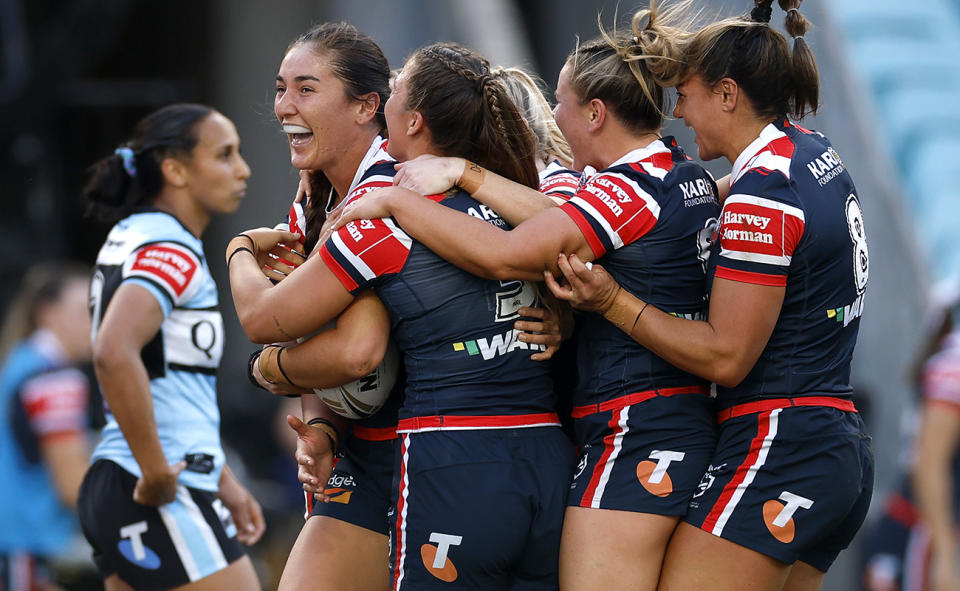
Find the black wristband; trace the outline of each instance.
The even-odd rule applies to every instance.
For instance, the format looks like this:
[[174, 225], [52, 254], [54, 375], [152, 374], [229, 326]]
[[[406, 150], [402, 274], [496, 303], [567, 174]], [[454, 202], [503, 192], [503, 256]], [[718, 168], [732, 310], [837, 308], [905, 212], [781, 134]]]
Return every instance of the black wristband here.
[[335, 439], [327, 433], [326, 433], [331, 442], [332, 451], [335, 456], [339, 456], [339, 443], [341, 436], [339, 429], [334, 425], [332, 421], [322, 417], [314, 417], [307, 422], [307, 425], [311, 425], [311, 426], [320, 424], [328, 426], [334, 433], [336, 437]]
[[253, 251], [246, 247], [238, 247], [231, 253], [227, 259], [227, 264], [228, 270], [231, 262], [232, 262], [232, 258], [239, 252], [244, 251], [249, 253], [255, 256]]
[[[292, 381], [286, 373], [281, 364], [280, 358], [282, 354], [287, 348], [281, 348], [276, 357], [277, 366], [287, 383], [296, 388], [303, 390], [308, 390], [296, 384]], [[332, 424], [331, 425], [335, 430], [336, 428]], [[337, 430], [337, 435], [339, 438], [339, 433]]]
[[248, 369], [247, 376], [250, 382], [256, 387], [263, 390], [267, 391], [255, 378], [253, 374], [253, 370], [254, 364], [258, 362], [260, 356], [264, 349], [261, 348], [254, 351], [250, 356], [248, 362]]

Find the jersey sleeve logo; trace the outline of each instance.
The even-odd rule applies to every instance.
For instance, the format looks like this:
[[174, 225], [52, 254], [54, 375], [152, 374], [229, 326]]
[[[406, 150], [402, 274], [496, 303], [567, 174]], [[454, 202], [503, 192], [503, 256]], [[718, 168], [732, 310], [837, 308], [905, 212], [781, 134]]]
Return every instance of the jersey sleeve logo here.
[[124, 266], [124, 278], [138, 277], [148, 280], [162, 288], [171, 298], [174, 303], [182, 303], [195, 290], [201, 273], [197, 273], [201, 266], [199, 258], [191, 251], [182, 245], [170, 242], [163, 242], [144, 246], [134, 251]]
[[345, 288], [351, 291], [367, 284], [378, 277], [399, 272], [407, 260], [412, 244], [412, 239], [389, 218], [372, 220], [358, 220], [347, 224], [332, 235], [322, 248], [321, 255], [330, 270], [338, 277]]
[[731, 195], [726, 201], [721, 215], [719, 237], [721, 250], [719, 255], [735, 260], [772, 265], [783, 267], [789, 266], [795, 249], [803, 233], [805, 225], [804, 213], [801, 209], [769, 199], [746, 195]]
[[567, 200], [573, 196], [578, 190], [580, 183], [580, 176], [570, 172], [558, 172], [546, 177], [541, 183], [539, 189], [541, 193], [551, 197], [558, 197], [562, 199]]
[[639, 239], [653, 228], [660, 215], [660, 204], [634, 180], [620, 173], [604, 172], [593, 176], [590, 180], [568, 203], [575, 206], [575, 210], [565, 204], [564, 209], [577, 223], [598, 258], [610, 250], [618, 249]]

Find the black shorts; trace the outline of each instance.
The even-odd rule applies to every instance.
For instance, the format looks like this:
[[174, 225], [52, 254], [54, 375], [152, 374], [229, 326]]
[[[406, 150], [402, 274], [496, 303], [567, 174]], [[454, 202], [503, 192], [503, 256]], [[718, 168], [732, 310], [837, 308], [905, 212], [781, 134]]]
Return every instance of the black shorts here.
[[89, 468], [81, 486], [78, 502], [78, 511], [84, 535], [94, 550], [94, 559], [104, 579], [115, 574], [135, 589], [148, 591], [168, 589], [201, 579], [224, 568], [244, 555], [244, 550], [236, 538], [236, 529], [229, 512], [212, 492], [179, 486], [176, 500], [162, 507], [151, 507], [134, 502], [132, 497], [137, 478], [112, 461], [98, 460]]

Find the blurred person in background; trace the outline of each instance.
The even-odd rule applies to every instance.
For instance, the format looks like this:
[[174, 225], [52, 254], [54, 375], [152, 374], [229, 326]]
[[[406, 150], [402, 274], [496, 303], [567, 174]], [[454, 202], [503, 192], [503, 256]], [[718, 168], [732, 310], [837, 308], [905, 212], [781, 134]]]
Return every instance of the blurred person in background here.
[[201, 237], [213, 216], [232, 213], [243, 199], [250, 170], [239, 151], [239, 137], [232, 121], [208, 106], [176, 103], [148, 114], [136, 125], [128, 142], [90, 167], [83, 194], [91, 214], [115, 223], [98, 255], [91, 293], [94, 368], [106, 402], [107, 421], [79, 493], [80, 521], [108, 590], [219, 589], [258, 591], [260, 587], [252, 563], [240, 544], [255, 544], [265, 529], [260, 506], [226, 465], [220, 438], [215, 374], [223, 347], [223, 330], [216, 287], [204, 255]]
[[955, 294], [946, 302], [943, 322], [931, 341], [934, 351], [923, 365], [919, 377], [922, 395], [920, 423], [917, 432], [912, 471], [912, 484], [920, 521], [912, 530], [904, 563], [904, 591], [960, 591], [960, 562], [958, 534], [958, 511], [960, 507], [960, 493], [957, 489], [960, 442], [960, 327], [957, 323], [960, 301]]
[[22, 281], [19, 291], [7, 312], [0, 338], [0, 478], [0, 587], [5, 591], [30, 591], [49, 588], [54, 578], [52, 563], [68, 549], [72, 539], [80, 534], [76, 514], [78, 492], [90, 455], [91, 435], [90, 415], [91, 385], [88, 376], [79, 368], [90, 362], [89, 269], [77, 263], [44, 263], [30, 268]]

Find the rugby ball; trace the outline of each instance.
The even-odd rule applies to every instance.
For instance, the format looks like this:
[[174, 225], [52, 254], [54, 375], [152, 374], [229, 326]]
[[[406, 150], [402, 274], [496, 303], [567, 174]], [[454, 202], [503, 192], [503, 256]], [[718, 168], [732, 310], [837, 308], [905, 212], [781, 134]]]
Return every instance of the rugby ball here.
[[375, 370], [363, 378], [338, 387], [314, 389], [315, 394], [336, 413], [349, 419], [361, 419], [371, 416], [385, 404], [397, 379], [400, 357], [398, 349], [391, 339], [388, 344], [383, 360]]

